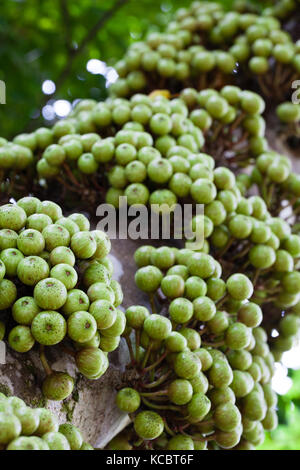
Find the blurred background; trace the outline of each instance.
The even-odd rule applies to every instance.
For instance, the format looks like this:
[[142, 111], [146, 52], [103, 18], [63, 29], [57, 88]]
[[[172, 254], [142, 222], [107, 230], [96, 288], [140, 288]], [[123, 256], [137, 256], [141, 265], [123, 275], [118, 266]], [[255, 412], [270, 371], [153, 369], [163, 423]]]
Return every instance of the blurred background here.
[[[5, 0], [0, 3], [0, 79], [6, 83], [6, 105], [0, 105], [1, 136], [10, 138], [21, 132], [28, 131], [42, 125], [51, 125], [56, 119], [66, 117], [78, 99], [84, 98], [105, 99], [108, 86], [118, 78], [112, 64], [120, 59], [131, 42], [143, 39], [147, 31], [161, 30], [170, 20], [175, 10], [189, 5], [191, 0], [78, 0]], [[272, 385], [279, 395], [279, 426], [277, 430], [268, 434], [262, 449], [286, 450], [300, 450], [300, 346], [283, 355], [283, 365], [277, 364], [277, 370]], [[250, 2], [257, 8], [270, 4], [272, 0]], [[234, 4], [233, 0], [219, 1], [229, 9]]]

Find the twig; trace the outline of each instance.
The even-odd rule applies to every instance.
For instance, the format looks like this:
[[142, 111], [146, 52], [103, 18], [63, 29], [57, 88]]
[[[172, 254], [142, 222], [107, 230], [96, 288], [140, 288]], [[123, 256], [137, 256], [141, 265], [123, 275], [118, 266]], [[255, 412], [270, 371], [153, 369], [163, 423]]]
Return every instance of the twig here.
[[48, 376], [52, 374], [52, 370], [49, 364], [48, 363], [47, 359], [45, 355], [45, 349], [44, 345], [40, 345], [40, 359], [45, 372]]
[[62, 18], [63, 27], [65, 35], [65, 47], [68, 54], [72, 53], [71, 38], [72, 38], [71, 23], [70, 19], [71, 20], [69, 11], [68, 6], [68, 0], [60, 0], [61, 20]]
[[99, 31], [118, 10], [127, 3], [130, 1], [128, 0], [117, 0], [114, 6], [109, 10], [104, 13], [104, 14], [88, 32], [79, 45], [76, 49], [69, 50], [69, 55], [67, 61], [65, 65], [55, 80], [56, 88], [55, 92], [51, 95], [43, 95], [40, 103], [39, 108], [41, 108], [50, 100], [53, 95], [59, 91], [71, 72], [73, 63], [76, 58], [82, 53], [90, 41], [93, 40]]

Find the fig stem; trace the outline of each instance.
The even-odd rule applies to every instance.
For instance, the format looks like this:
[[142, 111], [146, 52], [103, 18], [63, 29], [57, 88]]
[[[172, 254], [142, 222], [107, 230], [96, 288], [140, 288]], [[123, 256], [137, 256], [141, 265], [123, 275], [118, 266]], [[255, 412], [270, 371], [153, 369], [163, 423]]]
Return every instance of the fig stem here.
[[142, 364], [142, 368], [144, 369], [146, 365], [149, 358], [150, 352], [151, 354], [152, 344], [153, 344], [152, 341], [150, 341], [145, 354]]
[[140, 393], [140, 396], [145, 397], [149, 397], [149, 398], [167, 394], [167, 390], [158, 390], [160, 391], [152, 392], [146, 392]]
[[128, 348], [131, 360], [131, 363], [134, 364], [135, 364], [135, 358], [132, 346], [131, 340], [129, 336], [125, 336], [125, 338]]
[[167, 354], [167, 352], [165, 352], [159, 359], [150, 366], [144, 369], [143, 372], [145, 373], [155, 368], [156, 368], [156, 366], [160, 364], [165, 358]]
[[47, 360], [45, 353], [45, 349], [44, 345], [40, 345], [40, 359], [45, 372], [48, 376], [52, 374], [53, 372]]
[[181, 411], [180, 407], [170, 406], [158, 405], [151, 402], [147, 399], [144, 397], [142, 397], [142, 402], [143, 400], [144, 404], [150, 408], [164, 410], [169, 410], [178, 412], [182, 412]]
[[140, 330], [135, 330], [135, 346], [136, 352], [135, 357], [137, 362], [139, 362], [139, 356], [140, 340]]
[[154, 299], [154, 295], [153, 294], [149, 294], [151, 309], [152, 309], [152, 313], [155, 314], [157, 313], [156, 310]]
[[161, 384], [169, 377], [172, 372], [170, 369], [166, 374], [162, 375], [160, 378], [155, 381], [148, 384], [143, 385], [143, 388], [149, 389], [154, 388]]

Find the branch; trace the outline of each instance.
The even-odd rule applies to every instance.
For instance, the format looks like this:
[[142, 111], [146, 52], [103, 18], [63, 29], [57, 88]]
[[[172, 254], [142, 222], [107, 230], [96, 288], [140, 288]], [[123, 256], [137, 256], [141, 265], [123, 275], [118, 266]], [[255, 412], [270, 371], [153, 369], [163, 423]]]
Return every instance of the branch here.
[[72, 45], [71, 40], [72, 36], [71, 25], [71, 19], [68, 7], [68, 0], [59, 0], [61, 15], [62, 22], [64, 26], [64, 33], [65, 39], [64, 37], [66, 50], [70, 55], [72, 52]]
[[[82, 53], [90, 41], [96, 36], [99, 31], [106, 23], [124, 4], [128, 2], [128, 0], [118, 0], [113, 7], [104, 14], [94, 26], [90, 29], [88, 33], [83, 39], [77, 48], [72, 50], [67, 62], [67, 63], [59, 75], [56, 81], [56, 93], [60, 89], [62, 85], [68, 76], [70, 72], [73, 63], [76, 57]], [[49, 98], [49, 94], [46, 98], [47, 102]]]
[[112, 8], [106, 12], [104, 14], [94, 26], [90, 30], [86, 36], [82, 41], [76, 50], [76, 55], [80, 54], [85, 48], [90, 41], [95, 37], [98, 32], [103, 26], [121, 7], [129, 1], [127, 0], [118, 0]]
[[[57, 78], [55, 82], [56, 88], [55, 92], [51, 95], [43, 95], [39, 107], [40, 110], [44, 106], [53, 95], [58, 92], [68, 77], [72, 69], [73, 62], [84, 50], [90, 41], [93, 40], [99, 31], [118, 10], [123, 6], [131, 0], [118, 0], [115, 4], [110, 10], [106, 11], [96, 24], [92, 27], [76, 49], [69, 50], [69, 56], [66, 64], [61, 71]], [[63, 4], [66, 5], [65, 0], [61, 0], [61, 4], [63, 9]], [[29, 130], [28, 128], [25, 130]], [[30, 129], [30, 122], [29, 127]]]

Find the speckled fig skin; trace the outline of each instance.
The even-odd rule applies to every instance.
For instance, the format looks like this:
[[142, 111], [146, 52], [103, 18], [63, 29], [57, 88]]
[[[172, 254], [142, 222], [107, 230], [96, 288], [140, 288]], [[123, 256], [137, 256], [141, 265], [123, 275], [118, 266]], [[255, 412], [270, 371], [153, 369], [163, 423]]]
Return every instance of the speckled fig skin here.
[[22, 432], [20, 433], [24, 436], [29, 436], [33, 434], [35, 432], [39, 425], [39, 415], [37, 411], [28, 407], [24, 407], [14, 411], [15, 416], [16, 415], [20, 422], [22, 427]]
[[110, 328], [114, 323], [117, 317], [117, 312], [115, 308], [109, 301], [105, 300], [97, 300], [91, 304], [89, 311], [95, 319], [97, 323], [98, 329], [103, 329]]
[[82, 214], [78, 213], [74, 213], [69, 216], [69, 219], [76, 223], [81, 231], [89, 231], [90, 229], [90, 225], [89, 220]]
[[42, 233], [43, 236], [45, 240], [46, 249], [50, 252], [54, 249], [60, 246], [68, 246], [70, 241], [70, 235], [67, 229], [59, 225], [55, 224], [51, 225], [49, 225], [45, 227]]
[[76, 364], [80, 372], [90, 379], [94, 379], [99, 378], [99, 374], [101, 375], [106, 371], [108, 364], [107, 358], [104, 352], [99, 349], [95, 348], [87, 348], [80, 351], [76, 354]]
[[168, 395], [170, 399], [174, 404], [179, 405], [184, 405], [188, 403], [191, 399], [193, 394], [193, 388], [190, 382], [184, 379], [177, 379], [172, 382], [171, 383], [168, 388]]
[[223, 403], [216, 407], [214, 414], [214, 419], [216, 427], [222, 431], [227, 432], [231, 432], [238, 427], [241, 423], [241, 415], [238, 408], [234, 404], [230, 403]]
[[40, 310], [33, 298], [34, 297], [27, 296], [18, 299], [13, 306], [12, 313], [14, 320], [18, 323], [22, 325], [31, 325], [32, 321], [36, 315], [40, 312]]
[[114, 351], [118, 348], [120, 341], [120, 336], [115, 336], [109, 337], [101, 336], [101, 347], [102, 351], [106, 352], [110, 352]]
[[12, 440], [16, 438], [20, 435], [21, 431], [21, 424], [17, 417], [11, 414], [3, 412], [0, 412], [0, 445], [3, 444], [7, 444]]
[[6, 272], [5, 263], [4, 265], [3, 261], [0, 260], [0, 282], [4, 277]]
[[27, 228], [33, 229], [37, 230], [42, 233], [45, 227], [52, 224], [52, 219], [48, 216], [45, 214], [32, 214], [32, 215], [28, 217], [26, 225]]
[[103, 336], [109, 337], [113, 337], [122, 336], [120, 335], [124, 332], [126, 325], [126, 319], [125, 315], [121, 310], [117, 309], [116, 312], [116, 318], [112, 326], [111, 327], [100, 330], [100, 331]]
[[66, 322], [64, 318], [60, 313], [53, 311], [45, 311], [38, 314], [34, 319], [31, 326], [32, 335], [39, 343], [43, 345], [48, 346], [54, 345], [60, 342], [65, 337], [67, 330]]
[[215, 360], [212, 366], [209, 371], [209, 379], [210, 383], [214, 385], [217, 388], [225, 387], [230, 385], [232, 382], [233, 378], [233, 374], [231, 369], [228, 365], [226, 361], [220, 360]]
[[93, 235], [89, 232], [78, 232], [72, 236], [71, 241], [71, 248], [77, 258], [82, 259], [87, 259], [92, 257], [96, 253], [97, 245], [96, 241]]
[[108, 270], [101, 264], [97, 262], [94, 262], [85, 270], [83, 280], [86, 287], [90, 287], [93, 284], [97, 282], [102, 282], [106, 284], [108, 286], [110, 282], [110, 278]]
[[65, 304], [67, 297], [67, 290], [63, 283], [57, 279], [51, 278], [46, 278], [38, 283], [35, 287], [34, 292], [34, 296], [35, 300], [39, 307], [45, 310], [57, 310], [61, 308]]
[[55, 222], [60, 218], [62, 217], [62, 211], [61, 207], [57, 204], [51, 201], [41, 201], [39, 205], [38, 212], [47, 215]]
[[35, 286], [39, 282], [44, 279], [46, 279], [49, 275], [49, 266], [47, 262], [40, 257], [36, 256], [30, 256], [25, 258], [19, 263], [18, 267], [17, 274], [21, 282], [26, 285], [31, 286]]
[[77, 224], [68, 218], [64, 217], [62, 217], [56, 221], [56, 224], [62, 226], [67, 229], [71, 237], [76, 233], [80, 231], [80, 230]]
[[7, 446], [6, 450], [14, 451], [18, 450], [25, 451], [30, 451], [39, 450], [38, 444], [37, 443], [34, 438], [28, 437], [24, 437], [22, 436], [10, 442], [11, 443]]
[[252, 390], [254, 386], [255, 383], [252, 377], [249, 372], [237, 370], [233, 370], [233, 380], [230, 386], [231, 388], [234, 392], [236, 397], [238, 398], [242, 398], [249, 394]]
[[0, 249], [1, 251], [8, 248], [15, 248], [17, 247], [17, 243], [18, 235], [15, 231], [8, 229], [3, 229], [1, 230], [0, 231]]
[[188, 380], [193, 378], [198, 375], [201, 370], [201, 363], [198, 357], [193, 353], [189, 351], [183, 351], [177, 355], [174, 365], [174, 369], [177, 375], [181, 378], [187, 379]]
[[[0, 450], [71, 450], [71, 445], [73, 450], [79, 450], [85, 443], [84, 450], [93, 450], [93, 448], [88, 442], [84, 442], [80, 430], [72, 424], [65, 422], [65, 418], [58, 418], [54, 412], [48, 407], [54, 407], [56, 403], [47, 403], [48, 408], [32, 408], [24, 403], [26, 402], [16, 396], [6, 396], [6, 394], [0, 392]], [[63, 395], [70, 395], [73, 389], [74, 380], [65, 373], [59, 372], [53, 372], [50, 376], [51, 380], [47, 383], [47, 390], [55, 395], [59, 392], [61, 396], [59, 400], [63, 399]], [[60, 423], [62, 428], [61, 432], [59, 432], [59, 427]]]
[[50, 410], [43, 408], [37, 408], [37, 411], [39, 415], [39, 424], [38, 428], [35, 432], [36, 435], [41, 437], [48, 432], [57, 432], [59, 427], [58, 422], [56, 417]]
[[34, 345], [35, 341], [31, 333], [30, 327], [22, 325], [18, 325], [11, 330], [9, 334], [8, 340], [9, 344], [14, 350], [18, 352], [23, 353], [30, 351]]
[[67, 290], [73, 289], [76, 285], [78, 281], [78, 276], [76, 270], [68, 264], [63, 264], [63, 263], [55, 266], [51, 269], [50, 276], [61, 281], [65, 286]]
[[37, 450], [45, 451], [50, 449], [48, 445], [41, 437], [31, 436], [30, 439], [33, 443], [34, 441], [35, 446], [37, 446]]
[[123, 411], [128, 413], [132, 413], [136, 411], [139, 407], [141, 403], [141, 399], [139, 394], [135, 389], [127, 387], [128, 388], [124, 388], [118, 392], [116, 399], [117, 406]]
[[42, 235], [39, 231], [31, 229], [27, 229], [20, 233], [17, 242], [18, 249], [26, 256], [33, 255], [37, 255], [43, 251], [45, 247], [45, 241]]
[[74, 255], [71, 249], [67, 247], [56, 247], [50, 254], [50, 261], [53, 267], [54, 266], [62, 263], [67, 264], [73, 267], [75, 264], [76, 260]]
[[3, 250], [0, 255], [0, 258], [5, 265], [6, 271], [6, 277], [11, 278], [15, 277], [17, 273], [17, 269], [19, 264], [22, 260], [24, 257], [22, 253], [17, 249], [13, 248], [8, 248], [10, 249]]
[[94, 237], [96, 241], [97, 247], [94, 257], [98, 259], [102, 259], [109, 254], [109, 253], [111, 249], [111, 242], [107, 235], [104, 232], [97, 230], [91, 232]]
[[163, 420], [157, 412], [151, 411], [143, 411], [137, 415], [134, 421], [134, 427], [137, 434], [142, 438], [148, 440], [152, 440], [158, 437], [162, 433], [164, 428], [164, 424]]
[[93, 302], [101, 299], [106, 300], [114, 304], [115, 300], [115, 295], [112, 289], [102, 282], [96, 282], [89, 287], [88, 291], [88, 295], [90, 299], [91, 302]]
[[[91, 241], [93, 257], [80, 259], [72, 250], [70, 240], [77, 223], [68, 218], [54, 220], [49, 211], [41, 211], [26, 204], [27, 222], [20, 230], [0, 229], [0, 253], [7, 249], [18, 250], [24, 258], [19, 270], [13, 278], [8, 277], [5, 265], [0, 258], [0, 288], [3, 281], [0, 291], [0, 340], [6, 341], [7, 363], [3, 369], [1, 383], [6, 389], [7, 377], [11, 378], [12, 388], [7, 384], [7, 393], [16, 393], [30, 403], [34, 404], [43, 399], [49, 400], [46, 406], [59, 417], [59, 422], [64, 422], [65, 414], [73, 416], [73, 400], [77, 401], [77, 395], [93, 389], [98, 391], [98, 384], [113, 403], [116, 377], [120, 375], [113, 366], [103, 380], [97, 381], [108, 369], [108, 352], [116, 350], [121, 340], [120, 336], [104, 338], [102, 350], [100, 333], [96, 328], [95, 333], [89, 342], [84, 338], [72, 338], [67, 331], [67, 320], [73, 312], [81, 312], [90, 316], [95, 325], [95, 319], [88, 311], [92, 301], [87, 294], [88, 288], [84, 286], [83, 279], [84, 270], [91, 264], [98, 264], [107, 277], [107, 285], [103, 282], [104, 290], [96, 293], [96, 297], [103, 298], [100, 294], [106, 295], [115, 311], [123, 296], [120, 286], [117, 281], [111, 282], [115, 264], [114, 257], [108, 257], [109, 243], [105, 236], [99, 236], [103, 251], [96, 253], [97, 243], [91, 232], [80, 232], [84, 239]], [[86, 378], [58, 344], [66, 340], [75, 353], [87, 348], [95, 348], [96, 352], [91, 361], [91, 370], [87, 369], [90, 375]], [[29, 412], [30, 417], [20, 416], [21, 424], [28, 427], [27, 435], [22, 433], [14, 439], [35, 435], [32, 445], [37, 449], [47, 450], [50, 446], [42, 438], [47, 429], [34, 430], [39, 424], [33, 413]], [[31, 334], [32, 341], [37, 343], [29, 353], [23, 344], [21, 350], [12, 340], [10, 345], [8, 339], [12, 329], [11, 338], [16, 334], [15, 327]], [[51, 239], [52, 230], [56, 233], [69, 232], [67, 237], [69, 241], [67, 246], [60, 246], [50, 249], [55, 241]], [[43, 230], [48, 237], [48, 245], [35, 250], [34, 242], [28, 249], [26, 233], [34, 235], [28, 239], [31, 243], [37, 234], [37, 240], [44, 240]], [[67, 286], [61, 276], [64, 272], [63, 268], [76, 272], [76, 282], [74, 287], [74, 281]], [[53, 376], [47, 377], [50, 370], [45, 366], [47, 360], [49, 368], [58, 369], [62, 383], [58, 386]], [[87, 229], [88, 220], [80, 213], [78, 218], [82, 228]], [[1, 308], [9, 309], [10, 319], [3, 315], [4, 322], [1, 315]], [[78, 420], [87, 421], [80, 412], [80, 416], [74, 411], [74, 423]], [[109, 413], [119, 415], [119, 411], [108, 405]], [[65, 407], [58, 402], [70, 398], [71, 402]], [[15, 374], [15, 361], [20, 364], [20, 374]], [[76, 393], [72, 398], [73, 384], [72, 376], [76, 381]], [[48, 281], [55, 284], [47, 287], [43, 281]], [[45, 345], [45, 356], [39, 357], [39, 352], [43, 351]], [[15, 389], [15, 380], [20, 382], [20, 387]], [[20, 447], [23, 443], [15, 442], [12, 446]], [[22, 301], [27, 298], [31, 300], [23, 306]], [[34, 391], [31, 391], [31, 377], [34, 383]], [[21, 367], [28, 371], [29, 380]], [[108, 393], [106, 383], [108, 379], [110, 389]], [[79, 234], [79, 226], [74, 233]], [[56, 432], [55, 427], [48, 432]], [[65, 375], [63, 371], [68, 372], [71, 376]], [[7, 411], [2, 409], [0, 403], [0, 412]], [[92, 438], [95, 442], [96, 437], [95, 433]], [[113, 320], [109, 326], [114, 323], [116, 313]], [[82, 372], [86, 364], [82, 364]], [[0, 448], [7, 447], [0, 444]]]
[[163, 276], [162, 272], [157, 268], [153, 266], [147, 266], [142, 268], [141, 268], [136, 272], [135, 277], [135, 281], [137, 285], [142, 291], [147, 292], [155, 292], [159, 287], [162, 280]]
[[27, 219], [26, 213], [21, 207], [11, 204], [7, 204], [0, 207], [0, 229], [8, 229], [18, 231], [24, 227]]
[[194, 444], [193, 440], [189, 437], [181, 435], [177, 435], [177, 436], [172, 437], [168, 443], [167, 448], [167, 450], [191, 450], [195, 450]]
[[209, 412], [211, 408], [211, 403], [207, 396], [201, 392], [197, 392], [199, 393], [194, 394], [192, 398], [187, 407], [187, 410], [190, 416], [190, 417], [194, 418], [198, 421], [202, 420]]
[[74, 387], [74, 381], [72, 377], [66, 373], [60, 372], [53, 372], [52, 374], [47, 376], [44, 381], [42, 386], [42, 390], [44, 395], [47, 399], [55, 401], [59, 401], [63, 400], [69, 396], [72, 392]]
[[73, 312], [82, 311], [86, 311], [89, 309], [90, 303], [88, 296], [82, 290], [78, 289], [73, 289], [69, 291], [67, 295], [67, 299], [64, 305], [61, 310], [64, 315], [67, 316], [71, 315]]
[[69, 423], [66, 423], [59, 426], [59, 432], [65, 436], [70, 444], [71, 450], [78, 450], [82, 447], [83, 439], [81, 433], [78, 428], [77, 428], [73, 425]]
[[119, 283], [119, 282], [113, 279], [110, 283], [110, 286], [113, 291], [115, 295], [115, 299], [114, 306], [117, 307], [123, 302], [124, 295], [120, 284]]
[[107, 448], [109, 450], [132, 450], [132, 446], [131, 445], [128, 441], [128, 439], [126, 435], [124, 436], [120, 434], [119, 434], [110, 441]]
[[145, 319], [144, 326], [144, 330], [151, 339], [162, 340], [166, 339], [172, 330], [172, 326], [170, 320], [164, 317], [157, 314], [153, 314]]
[[230, 449], [232, 448], [239, 443], [241, 437], [242, 431], [239, 429], [228, 433], [226, 432], [221, 431], [217, 431], [216, 435], [216, 439], [215, 439], [218, 445], [223, 449]]
[[43, 437], [43, 439], [48, 445], [50, 450], [70, 450], [71, 448], [69, 443], [67, 439], [62, 433], [56, 432], [48, 432], [50, 433], [46, 433]]
[[30, 197], [24, 197], [20, 199], [17, 203], [17, 205], [23, 209], [26, 213], [27, 217], [37, 212], [38, 212], [39, 208], [41, 204], [40, 200], [38, 198], [28, 196]]
[[88, 451], [95, 450], [89, 443], [83, 442], [81, 447], [80, 450], [83, 451]]
[[11, 307], [15, 301], [17, 296], [17, 290], [15, 285], [12, 281], [5, 279], [3, 279], [0, 283], [0, 311]]
[[97, 325], [96, 321], [93, 316], [89, 313], [85, 311], [79, 311], [71, 314], [67, 321], [68, 333], [69, 337], [73, 340], [80, 343], [84, 343], [91, 340], [95, 335], [97, 331]]

